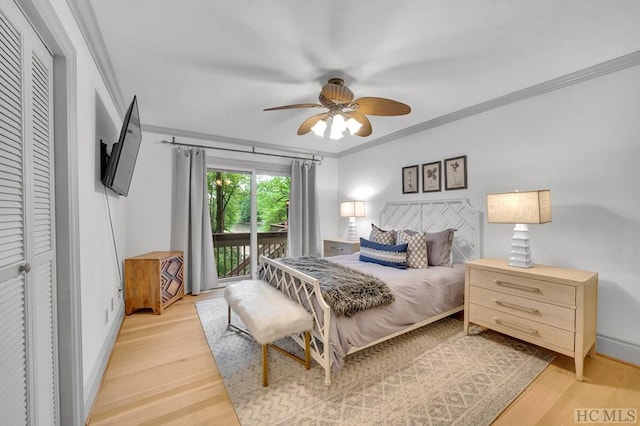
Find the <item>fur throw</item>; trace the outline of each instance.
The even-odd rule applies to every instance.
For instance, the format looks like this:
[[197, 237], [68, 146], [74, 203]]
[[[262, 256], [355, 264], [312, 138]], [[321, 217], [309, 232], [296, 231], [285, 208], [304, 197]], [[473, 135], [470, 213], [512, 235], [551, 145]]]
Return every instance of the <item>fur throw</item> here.
[[324, 299], [337, 315], [349, 317], [358, 312], [372, 308], [389, 304], [394, 301], [394, 297], [386, 283], [375, 277], [347, 267], [314, 257], [292, 257], [279, 259], [281, 262], [319, 280], [321, 293]]

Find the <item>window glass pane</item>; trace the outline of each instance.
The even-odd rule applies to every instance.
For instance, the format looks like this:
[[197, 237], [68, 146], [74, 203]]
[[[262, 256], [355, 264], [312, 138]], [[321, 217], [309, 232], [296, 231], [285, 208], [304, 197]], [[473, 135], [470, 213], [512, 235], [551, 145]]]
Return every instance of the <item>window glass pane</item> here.
[[251, 273], [251, 264], [250, 260], [251, 250], [250, 244], [251, 196], [251, 175], [247, 173], [229, 172], [218, 170], [209, 170], [207, 176], [208, 195], [215, 260], [219, 278], [240, 277], [248, 277]]
[[[251, 198], [251, 174], [219, 169], [209, 169], [207, 177], [209, 206], [214, 247], [214, 255], [219, 277], [231, 279], [245, 278], [251, 275]], [[257, 254], [269, 257], [283, 257], [286, 252], [288, 209], [288, 202], [290, 186], [290, 177], [285, 176], [261, 174], [256, 176], [257, 186], [256, 196], [257, 212]]]
[[258, 249], [261, 255], [272, 258], [276, 258], [285, 256], [286, 252], [288, 221], [288, 214], [290, 187], [290, 176], [279, 176], [257, 175], [257, 206], [258, 228]]
[[257, 203], [259, 231], [275, 231], [286, 230], [287, 226], [289, 196], [290, 190], [290, 176], [279, 176], [257, 175]]

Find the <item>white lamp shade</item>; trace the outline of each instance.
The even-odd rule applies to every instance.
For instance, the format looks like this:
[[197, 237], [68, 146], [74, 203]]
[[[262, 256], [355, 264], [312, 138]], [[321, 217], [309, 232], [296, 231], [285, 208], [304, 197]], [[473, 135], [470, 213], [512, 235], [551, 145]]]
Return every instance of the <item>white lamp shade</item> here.
[[340, 203], [340, 217], [365, 217], [365, 205], [364, 201], [348, 201]]
[[550, 190], [538, 190], [531, 191], [500, 193], [487, 194], [487, 219], [489, 223], [528, 224], [541, 224], [551, 222], [551, 201]]
[[343, 133], [346, 129], [346, 123], [343, 116], [341, 114], [337, 114], [333, 116], [330, 132], [330, 136], [329, 134], [330, 139], [337, 140], [343, 138]]
[[310, 129], [318, 136], [323, 137], [327, 127], [327, 122], [324, 120], [320, 120]]
[[362, 124], [352, 117], [351, 117], [346, 121], [346, 125], [351, 135], [355, 134], [359, 131], [362, 126]]

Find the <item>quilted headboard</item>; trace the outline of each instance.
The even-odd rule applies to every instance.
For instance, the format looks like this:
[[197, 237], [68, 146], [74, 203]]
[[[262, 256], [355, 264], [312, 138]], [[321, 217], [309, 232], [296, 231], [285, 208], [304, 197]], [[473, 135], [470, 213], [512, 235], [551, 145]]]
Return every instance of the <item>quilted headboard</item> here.
[[435, 232], [450, 228], [456, 229], [452, 248], [453, 262], [464, 262], [482, 257], [482, 247], [480, 239], [481, 231], [481, 222], [480, 212], [472, 207], [466, 199], [451, 199], [449, 200], [432, 200], [397, 202], [387, 202], [379, 215], [379, 226], [384, 229], [409, 229], [417, 231]]

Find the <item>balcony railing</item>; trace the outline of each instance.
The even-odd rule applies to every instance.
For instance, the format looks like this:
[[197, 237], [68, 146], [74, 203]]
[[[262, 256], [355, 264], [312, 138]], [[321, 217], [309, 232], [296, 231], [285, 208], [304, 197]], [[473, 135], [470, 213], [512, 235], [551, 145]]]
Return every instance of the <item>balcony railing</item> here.
[[[212, 233], [214, 250], [214, 255], [219, 278], [228, 278], [248, 276], [251, 272], [251, 262], [250, 233]], [[286, 255], [287, 241], [287, 231], [277, 231], [275, 232], [260, 232], [257, 234], [258, 250], [257, 257], [262, 255], [272, 258], [284, 257]]]

